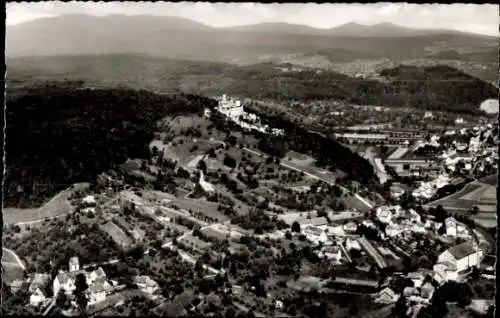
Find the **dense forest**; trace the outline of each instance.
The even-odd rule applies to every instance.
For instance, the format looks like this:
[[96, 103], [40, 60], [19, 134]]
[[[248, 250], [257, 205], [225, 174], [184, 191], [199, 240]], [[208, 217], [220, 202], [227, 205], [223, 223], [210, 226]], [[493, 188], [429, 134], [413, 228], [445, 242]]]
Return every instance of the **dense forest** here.
[[128, 157], [147, 158], [149, 154], [148, 146], [153, 137], [156, 122], [163, 117], [173, 113], [198, 113], [203, 111], [203, 107], [216, 102], [207, 98], [191, 95], [182, 95], [171, 97], [154, 94], [149, 92], [120, 89], [78, 89], [68, 84], [47, 84], [27, 89], [25, 94], [7, 102], [6, 151], [6, 177], [4, 187], [4, 207], [31, 207], [39, 205], [58, 192], [73, 183], [91, 180], [100, 172], [117, 164], [122, 164]]
[[22, 82], [30, 82], [42, 79], [57, 79], [63, 77], [74, 80], [81, 79], [94, 87], [125, 85], [156, 91], [178, 91], [209, 96], [226, 94], [257, 99], [270, 99], [286, 101], [337, 100], [360, 105], [375, 105], [399, 107], [409, 106], [421, 109], [437, 110], [473, 114], [480, 113], [479, 106], [485, 99], [498, 98], [498, 89], [489, 83], [449, 66], [433, 66], [425, 67], [403, 66], [381, 70], [379, 75], [386, 80], [358, 78], [332, 71], [303, 68], [299, 70], [282, 71], [278, 68], [288, 65], [281, 63], [264, 63], [242, 66], [223, 63], [204, 62], [168, 59], [141, 55], [126, 55], [122, 54], [96, 57], [86, 56], [11, 59], [7, 88], [13, 90]]

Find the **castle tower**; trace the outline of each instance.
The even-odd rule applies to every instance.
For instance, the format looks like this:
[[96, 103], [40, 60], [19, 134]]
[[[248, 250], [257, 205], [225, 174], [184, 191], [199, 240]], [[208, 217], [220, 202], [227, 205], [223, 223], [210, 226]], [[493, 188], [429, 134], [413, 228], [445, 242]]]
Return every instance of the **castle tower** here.
[[80, 267], [79, 266], [79, 260], [77, 256], [70, 258], [69, 265], [69, 271], [72, 272], [79, 271]]

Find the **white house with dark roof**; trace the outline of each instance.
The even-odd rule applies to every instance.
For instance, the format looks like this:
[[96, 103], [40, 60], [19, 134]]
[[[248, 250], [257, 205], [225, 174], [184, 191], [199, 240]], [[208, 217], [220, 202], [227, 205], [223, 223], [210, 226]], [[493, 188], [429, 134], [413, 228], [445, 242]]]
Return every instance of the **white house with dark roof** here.
[[65, 272], [60, 272], [56, 277], [53, 282], [53, 291], [54, 295], [57, 295], [60, 290], [64, 289], [66, 295], [71, 295], [74, 291], [76, 289], [75, 280], [76, 282], [76, 277], [78, 273], [74, 272], [69, 273]]
[[95, 282], [85, 291], [88, 301], [88, 305], [92, 305], [103, 301], [106, 299], [108, 293], [112, 290], [112, 286], [105, 280], [99, 280]]
[[141, 275], [143, 276], [135, 276], [134, 279], [135, 284], [144, 292], [150, 294], [152, 294], [156, 292], [159, 288], [159, 287], [158, 283], [146, 275]]
[[91, 272], [87, 272], [87, 271], [79, 268], [79, 262], [77, 257], [72, 257], [69, 262], [71, 271], [69, 272], [60, 272], [56, 277], [53, 282], [53, 292], [55, 296], [61, 289], [65, 289], [65, 294], [69, 295], [73, 293], [76, 288], [76, 278], [79, 274], [83, 274], [85, 277], [87, 285], [90, 287], [97, 282], [102, 281], [106, 281], [107, 277], [101, 266], [98, 269]]
[[467, 242], [454, 246], [450, 248], [441, 254], [438, 258], [438, 263], [450, 263], [455, 267], [457, 272], [461, 272], [465, 270], [475, 266], [479, 266], [480, 261], [484, 256], [484, 252], [475, 244], [471, 242]]
[[464, 225], [456, 220], [454, 217], [450, 217], [446, 219], [445, 220], [446, 235], [454, 237], [465, 237], [469, 236], [469, 233]]
[[326, 246], [321, 249], [322, 250], [318, 252], [318, 256], [320, 257], [324, 257], [329, 260], [335, 263], [339, 263], [342, 259], [342, 250], [340, 246], [336, 246], [332, 245], [333, 246]]
[[328, 221], [326, 217], [315, 217], [310, 219], [310, 223], [315, 226], [323, 226], [328, 224]]
[[353, 233], [357, 231], [357, 224], [351, 221], [350, 221], [343, 225], [343, 228], [345, 232]]
[[394, 303], [399, 299], [399, 295], [398, 295], [389, 287], [387, 287], [383, 289], [377, 294], [376, 293], [375, 303], [384, 304], [386, 305]]
[[50, 276], [49, 274], [41, 273], [34, 273], [32, 277], [28, 291], [33, 294], [39, 288], [43, 290], [49, 283], [50, 281]]
[[47, 300], [46, 296], [39, 287], [30, 295], [30, 305], [34, 307], [36, 307]]
[[322, 243], [323, 244], [327, 243], [328, 239], [328, 237], [325, 231], [314, 226], [308, 226], [310, 227], [306, 227], [302, 232], [306, 237], [306, 239], [314, 243], [314, 244], [318, 244]]
[[433, 266], [433, 272], [432, 277], [437, 283], [442, 284], [448, 281], [458, 281], [458, 274], [453, 264], [449, 263], [440, 263]]

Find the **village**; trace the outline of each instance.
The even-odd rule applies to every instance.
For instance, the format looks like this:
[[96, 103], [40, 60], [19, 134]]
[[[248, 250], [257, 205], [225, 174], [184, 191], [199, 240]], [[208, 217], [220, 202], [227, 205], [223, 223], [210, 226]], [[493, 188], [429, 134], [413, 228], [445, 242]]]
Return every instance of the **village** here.
[[[70, 200], [75, 209], [69, 218], [75, 223], [67, 230], [72, 233], [83, 224], [97, 227], [118, 251], [110, 258], [86, 263], [76, 253], [57, 263], [48, 257], [47, 272], [35, 270], [41, 268], [36, 257], [30, 257], [28, 269], [5, 282], [13, 295], [25, 289], [26, 298], [20, 304], [46, 316], [56, 310], [65, 315], [77, 315], [82, 309], [91, 315], [126, 313], [122, 308], [139, 294], [152, 302], [156, 311], [169, 315], [208, 314], [210, 306], [254, 313], [257, 317], [290, 315], [289, 305], [296, 295], [313, 290], [322, 294], [347, 293], [361, 297], [369, 311], [395, 305], [413, 318], [432, 304], [433, 294], [445, 294], [451, 283], [465, 290], [457, 301], [470, 311], [485, 315], [494, 304], [490, 289], [495, 285], [495, 241], [487, 229], [475, 223], [473, 217], [490, 212], [491, 199], [480, 196], [464, 211], [458, 206], [454, 209], [448, 204], [433, 204], [446, 197], [437, 193], [455, 178], [482, 180], [497, 169], [498, 156], [493, 136], [498, 135], [498, 125], [475, 127], [442, 136], [418, 137], [411, 146], [407, 137], [399, 137], [399, 145], [381, 161], [387, 170], [391, 199], [380, 204], [336, 180], [339, 175], [314, 166], [306, 155], [290, 152], [281, 160], [265, 154], [257, 148], [252, 135], [242, 133], [224, 133], [209, 126], [212, 113], [219, 113], [246, 131], [256, 130], [278, 136], [287, 132], [264, 125], [256, 115], [245, 111], [241, 103], [223, 95], [216, 110], [205, 110], [203, 117], [171, 119], [169, 130], [160, 132], [150, 146], [152, 154], [150, 160], [130, 159], [117, 170], [101, 173], [95, 185], [74, 192]], [[191, 295], [184, 306], [174, 309], [172, 304], [187, 292], [185, 283], [177, 283], [184, 291], [172, 294], [173, 286], [166, 286], [158, 281], [159, 273], [154, 264], [173, 252], [181, 266], [190, 264], [185, 274], [202, 287], [205, 281], [221, 280], [222, 292], [216, 288], [202, 296]], [[15, 226], [6, 228], [9, 237], [3, 250], [25, 259], [21, 246], [32, 244], [29, 239], [17, 236]], [[136, 263], [149, 269], [138, 266], [135, 273], [116, 274], [116, 265]], [[356, 140], [365, 144], [364, 136], [344, 135], [350, 145]], [[432, 156], [415, 158], [420, 148], [434, 151]], [[221, 305], [221, 295], [231, 300], [228, 304]], [[415, 182], [405, 183], [410, 176], [417, 178]], [[44, 223], [62, 227], [52, 220]]]

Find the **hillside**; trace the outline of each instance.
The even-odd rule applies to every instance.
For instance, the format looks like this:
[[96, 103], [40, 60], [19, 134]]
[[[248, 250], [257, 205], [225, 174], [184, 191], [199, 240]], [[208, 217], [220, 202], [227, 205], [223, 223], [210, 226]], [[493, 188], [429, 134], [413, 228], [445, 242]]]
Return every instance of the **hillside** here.
[[41, 86], [30, 89], [21, 96], [7, 102], [6, 153], [6, 170], [4, 207], [30, 207], [37, 206], [56, 193], [74, 183], [92, 180], [98, 173], [117, 164], [122, 164], [129, 157], [147, 158], [150, 154], [147, 146], [152, 139], [156, 121], [168, 114], [181, 112], [196, 113], [212, 102], [206, 98], [190, 95], [186, 96], [168, 97], [147, 92], [121, 89], [100, 89], [90, 90], [77, 88], [81, 83], [64, 84]]
[[361, 105], [408, 106], [423, 109], [468, 113], [473, 114], [478, 112], [480, 104], [486, 99], [499, 97], [497, 89], [492, 85], [458, 70], [447, 66], [418, 67], [400, 66], [382, 70], [380, 76], [386, 81], [354, 78], [334, 71], [324, 71], [320, 73], [313, 69], [308, 69], [284, 72], [280, 70], [272, 63], [264, 63], [245, 66], [236, 66], [230, 64], [176, 60], [137, 55], [97, 56], [8, 59], [9, 71], [7, 78], [8, 95], [13, 93], [17, 85], [24, 83], [65, 78], [72, 80], [82, 80], [91, 85], [101, 85], [113, 87], [118, 85], [160, 91], [178, 91], [209, 96], [219, 95], [223, 93], [253, 98], [269, 98], [278, 100], [340, 100]]

